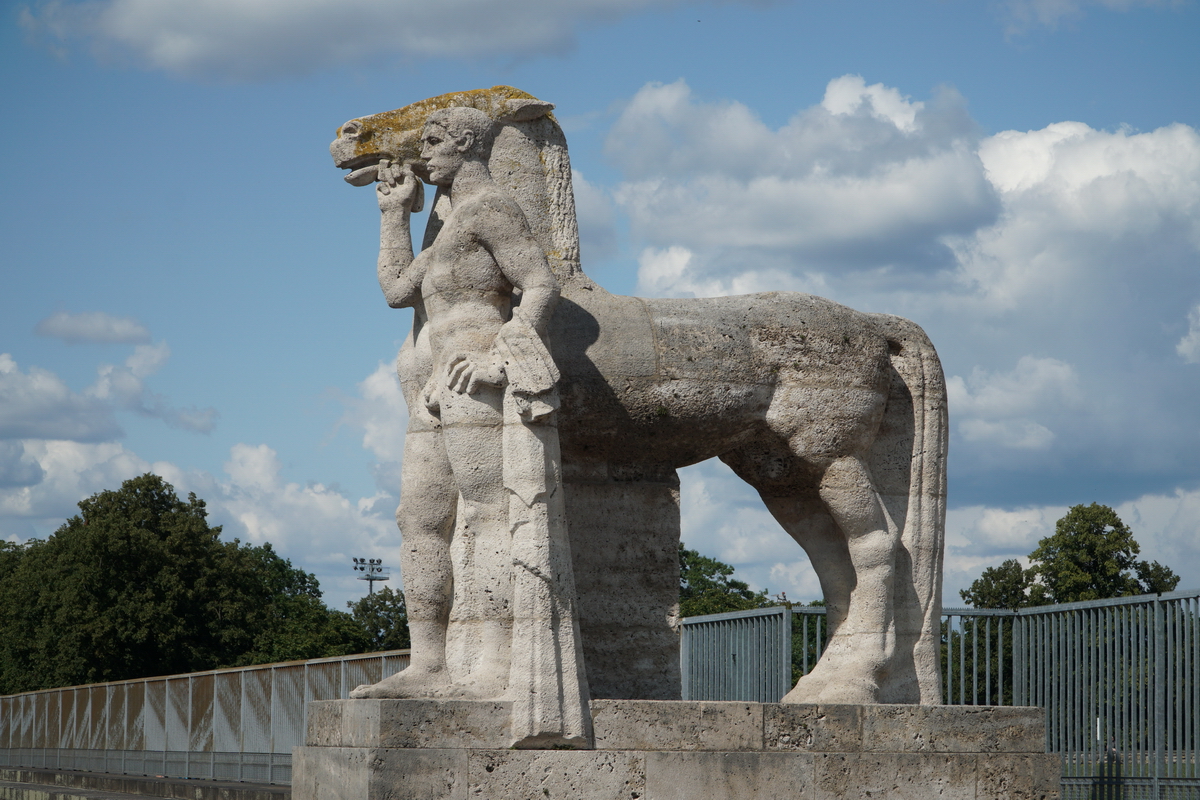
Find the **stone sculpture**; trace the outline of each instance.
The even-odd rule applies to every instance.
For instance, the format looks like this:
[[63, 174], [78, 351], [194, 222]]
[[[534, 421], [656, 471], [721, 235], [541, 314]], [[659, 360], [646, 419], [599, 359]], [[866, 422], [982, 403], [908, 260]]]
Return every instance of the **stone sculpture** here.
[[[669, 646], [674, 619], [661, 597], [677, 585], [677, 566], [647, 565], [659, 575], [642, 598], [597, 591], [588, 566], [588, 549], [622, 550], [643, 509], [654, 530], [678, 536], [678, 517], [661, 510], [677, 497], [674, 469], [717, 456], [755, 488], [779, 523], [807, 552], [822, 584], [832, 633], [820, 662], [782, 701], [786, 703], [940, 703], [939, 630], [946, 471], [946, 390], [935, 350], [919, 326], [897, 317], [863, 313], [798, 292], [687, 300], [625, 298], [606, 293], [581, 271], [566, 143], [548, 104], [509, 87], [444, 95], [342, 125], [330, 151], [352, 185], [376, 185], [383, 215], [379, 280], [390, 305], [414, 307], [414, 325], [396, 364], [410, 412], [398, 520], [405, 541], [401, 563], [413, 640], [412, 667], [378, 685], [358, 688], [352, 697], [512, 698], [518, 739], [537, 744], [586, 738], [588, 679], [593, 697], [678, 697], [646, 675], [673, 677]], [[439, 186], [420, 257], [413, 258], [406, 215], [421, 202], [420, 180]], [[639, 646], [654, 639], [659, 657], [635, 675]], [[625, 642], [629, 674], [617, 674], [611, 651]], [[605, 604], [634, 611], [603, 618], [594, 609]], [[611, 534], [601, 545], [584, 537], [583, 529]], [[655, 619], [638, 629], [637, 614]], [[583, 602], [572, 603], [577, 579]]]

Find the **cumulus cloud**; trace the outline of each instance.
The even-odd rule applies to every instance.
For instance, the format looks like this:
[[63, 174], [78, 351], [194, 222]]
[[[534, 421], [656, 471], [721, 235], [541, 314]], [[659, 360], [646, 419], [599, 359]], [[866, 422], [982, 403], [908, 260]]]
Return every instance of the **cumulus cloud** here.
[[681, 537], [687, 547], [735, 566], [736, 576], [758, 590], [767, 589], [773, 597], [783, 591], [791, 601], [805, 601], [821, 598], [821, 590], [815, 574], [804, 552], [773, 518], [755, 491], [719, 461], [713, 460], [680, 470], [681, 494]]
[[[1028, 556], [1043, 538], [1053, 535], [1056, 522], [1069, 511], [1068, 505], [1048, 505], [1007, 509], [985, 506], [970, 506], [949, 510], [947, 522], [947, 545], [945, 563], [944, 603], [949, 606], [962, 605], [959, 590], [967, 588], [989, 567], [997, 566], [1005, 560], [1016, 559], [1028, 567]], [[1110, 503], [1121, 519], [1129, 526], [1141, 548], [1140, 559], [1158, 561], [1174, 570], [1181, 578], [1179, 590], [1200, 588], [1200, 490], [1179, 488], [1167, 493], [1148, 493], [1118, 504]], [[1084, 496], [1077, 499], [1079, 503], [1106, 502], [1102, 499]]]
[[55, 440], [26, 440], [20, 443], [22, 463], [35, 465], [40, 475], [37, 481], [22, 482], [18, 485], [0, 486], [0, 538], [27, 538], [36, 534], [43, 537], [54, 530], [68, 517], [76, 513], [78, 501], [99, 491], [116, 488], [121, 482], [152, 469], [151, 464], [115, 442], [92, 443]]
[[[879, 84], [867, 86], [860, 76], [847, 76], [831, 81], [822, 104], [798, 112], [783, 128], [771, 129], [744, 105], [734, 102], [711, 103], [695, 99], [685, 82], [646, 85], [625, 107], [605, 146], [628, 178], [615, 192], [615, 200], [630, 219], [633, 235], [664, 254], [681, 247], [692, 253], [686, 273], [689, 294], [706, 285], [715, 291], [727, 288], [722, 277], [753, 271], [772, 277], [789, 272], [805, 285], [832, 269], [867, 272], [891, 281], [885, 272], [936, 272], [953, 266], [953, 257], [942, 237], [971, 231], [995, 218], [999, 207], [975, 149], [977, 133], [957, 95], [946, 89], [930, 103], [914, 102]], [[643, 259], [642, 287], [657, 294], [679, 293], [653, 271], [654, 260]]]
[[0, 441], [0, 489], [12, 487], [20, 487], [34, 485], [40, 482], [44, 478], [45, 473], [41, 466], [26, 453], [23, 443], [11, 441]]
[[562, 52], [573, 46], [575, 29], [580, 25], [608, 20], [639, 11], [675, 5], [678, 0], [576, 0], [570, 3], [542, 0], [497, 3], [490, 0], [303, 0], [258, 0], [250, 4], [220, 0], [45, 0], [21, 11], [22, 24], [57, 45], [82, 39], [100, 54], [130, 56], [149, 67], [190, 76], [247, 79], [309, 73], [326, 67], [369, 62], [380, 57], [419, 58], [520, 57], [529, 53]]
[[995, 311], [1012, 310], [1024, 303], [1076, 300], [1068, 312], [1095, 314], [1095, 301], [1118, 302], [1128, 314], [1128, 302], [1146, 296], [1146, 292], [1114, 293], [1123, 284], [1143, 286], [1170, 281], [1178, 288], [1195, 284], [1192, 258], [1200, 247], [1200, 134], [1191, 127], [1177, 123], [1151, 132], [1099, 131], [1081, 123], [1062, 122], [1029, 132], [1005, 131], [983, 140], [978, 150], [988, 178], [1001, 197], [1004, 210], [997, 222], [952, 242], [959, 264], [959, 280]]
[[60, 311], [40, 321], [34, 329], [38, 335], [60, 339], [69, 343], [89, 342], [142, 344], [150, 341], [149, 331], [141, 324], [131, 317], [116, 317], [103, 312], [86, 312], [74, 314], [64, 311]]
[[[288, 480], [277, 449], [265, 443], [238, 443], [230, 447], [220, 475], [183, 468], [169, 461], [150, 462], [117, 442], [86, 442], [40, 438], [0, 438], [0, 540], [19, 541], [49, 535], [77, 511], [77, 502], [97, 492], [116, 488], [125, 480], [147, 472], [156, 473], [175, 486], [180, 497], [192, 492], [207, 501], [211, 524], [223, 526], [225, 536], [257, 544], [270, 542], [281, 554], [320, 578], [327, 602], [337, 607], [361, 595], [361, 584], [355, 582], [347, 566], [351, 556], [387, 557], [392, 565], [400, 538], [394, 520], [405, 419], [404, 406], [393, 369], [382, 364], [359, 384], [356, 396], [342, 399], [347, 408], [340, 423], [361, 432], [364, 447], [375, 457], [378, 471], [387, 472], [393, 479], [384, 490], [360, 497], [324, 482]], [[86, 395], [73, 395], [108, 409], [143, 403], [146, 397], [141, 380], [160, 367], [169, 354], [164, 345], [138, 348], [122, 367], [101, 369], [101, 377]], [[10, 357], [0, 357], [0, 420], [14, 405], [5, 401], [3, 378], [15, 369]], [[66, 391], [55, 377], [35, 371], [36, 376], [61, 393]], [[16, 371], [27, 383], [30, 376]]]
[[1049, 408], [1059, 413], [1077, 408], [1083, 403], [1077, 375], [1070, 365], [1055, 359], [1023, 356], [1011, 372], [996, 374], [976, 368], [969, 377], [951, 376], [946, 380], [949, 402], [954, 411], [959, 431], [967, 441], [985, 443], [993, 446], [1029, 450], [1046, 450], [1054, 439], [1053, 431], [1030, 417]]
[[89, 395], [140, 415], [159, 419], [172, 427], [204, 433], [212, 432], [218, 415], [215, 409], [174, 408], [165, 397], [148, 390], [144, 379], [161, 369], [169, 358], [170, 349], [164, 342], [153, 345], [138, 345], [123, 365], [100, 365], [97, 380], [87, 391]]
[[112, 406], [88, 392], [83, 394], [72, 392], [59, 377], [48, 371], [35, 367], [23, 372], [9, 353], [0, 356], [0, 439], [27, 439], [70, 440], [78, 442], [99, 442], [120, 436], [122, 432], [115, 418]]
[[[799, 110], [781, 127], [769, 127], [745, 104], [697, 98], [684, 82], [647, 85], [627, 102], [607, 141], [609, 153], [626, 178], [612, 193], [629, 222], [641, 293], [657, 296], [706, 296], [793, 289], [825, 296], [859, 309], [900, 314], [924, 325], [938, 348], [949, 381], [955, 490], [972, 503], [1016, 500], [1006, 489], [1016, 479], [1064, 491], [1092, 483], [1124, 500], [1132, 492], [1191, 479], [1200, 434], [1191, 415], [1200, 377], [1179, 363], [1200, 356], [1200, 273], [1200, 133], [1178, 123], [1151, 131], [1097, 130], [1076, 121], [982, 137], [951, 89], [922, 100], [851, 74], [830, 80], [819, 103]], [[1135, 474], [1151, 482], [1136, 487], [1118, 477]]]
[[373, 539], [396, 535], [392, 519], [380, 518], [372, 513], [373, 498], [351, 499], [340, 492], [321, 483], [300, 484], [283, 480], [277, 452], [266, 444], [250, 445], [240, 443], [233, 446], [223, 468], [229, 479], [215, 481], [206, 500], [233, 519], [235, 531], [243, 532], [248, 540], [257, 543], [270, 542], [281, 549], [306, 548], [306, 543], [325, 538], [338, 541], [337, 549], [350, 545], [366, 546]]

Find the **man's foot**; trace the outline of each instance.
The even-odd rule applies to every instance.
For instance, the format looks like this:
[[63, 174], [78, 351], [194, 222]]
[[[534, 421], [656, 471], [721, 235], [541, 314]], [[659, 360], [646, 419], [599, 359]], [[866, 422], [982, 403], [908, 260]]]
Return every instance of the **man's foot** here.
[[444, 666], [424, 669], [412, 666], [409, 667], [372, 685], [361, 685], [350, 692], [350, 699], [390, 699], [435, 698], [441, 696], [441, 692], [452, 686]]

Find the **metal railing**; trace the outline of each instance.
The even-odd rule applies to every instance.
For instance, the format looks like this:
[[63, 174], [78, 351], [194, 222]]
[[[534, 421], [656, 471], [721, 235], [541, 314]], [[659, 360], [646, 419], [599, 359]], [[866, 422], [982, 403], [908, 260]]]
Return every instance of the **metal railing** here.
[[350, 690], [362, 683], [375, 683], [407, 666], [408, 650], [256, 666], [39, 691], [0, 697], [0, 765], [170, 777], [289, 784], [291, 779], [291, 750], [303, 743], [308, 701], [345, 698]]
[[[1200, 799], [1197, 745], [1200, 740], [1200, 591], [1191, 591], [1005, 611], [956, 608], [942, 611], [942, 686], [944, 703], [963, 705], [1034, 705], [1046, 708], [1048, 752], [1061, 753], [1063, 798]], [[799, 676], [810, 670], [828, 638], [823, 608], [794, 606], [789, 614], [773, 609], [683, 619], [683, 662], [684, 698], [777, 702]], [[733, 657], [738, 651], [749, 655], [774, 677], [753, 678], [742, 674], [750, 665]]]

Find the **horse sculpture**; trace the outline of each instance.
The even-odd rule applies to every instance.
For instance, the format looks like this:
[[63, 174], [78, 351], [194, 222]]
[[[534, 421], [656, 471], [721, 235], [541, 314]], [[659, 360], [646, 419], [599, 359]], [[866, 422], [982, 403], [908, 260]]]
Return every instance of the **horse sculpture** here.
[[[564, 137], [547, 104], [508, 86], [484, 90], [443, 95], [393, 111], [357, 118], [340, 127], [330, 152], [352, 185], [370, 185], [382, 161], [405, 163], [421, 177], [420, 138], [425, 118], [436, 109], [464, 106], [480, 109], [496, 121], [497, 133], [489, 163], [491, 174], [516, 198], [562, 289], [547, 338], [560, 374], [558, 424], [565, 475], [605, 474], [633, 481], [667, 475], [684, 466], [717, 456], [757, 490], [775, 519], [806, 550], [823, 588], [831, 634], [821, 660], [782, 701], [939, 704], [940, 601], [946, 482], [946, 390], [936, 351], [918, 325], [898, 317], [858, 312], [824, 299], [794, 292], [703, 299], [646, 299], [610, 295], [581, 272], [570, 168]], [[416, 409], [431, 366], [420, 313], [398, 359], [398, 370], [409, 410]], [[439, 193], [431, 213], [426, 245], [436, 237], [449, 201]], [[572, 531], [571, 549], [590, 546]], [[568, 494], [568, 524], [576, 525]]]

